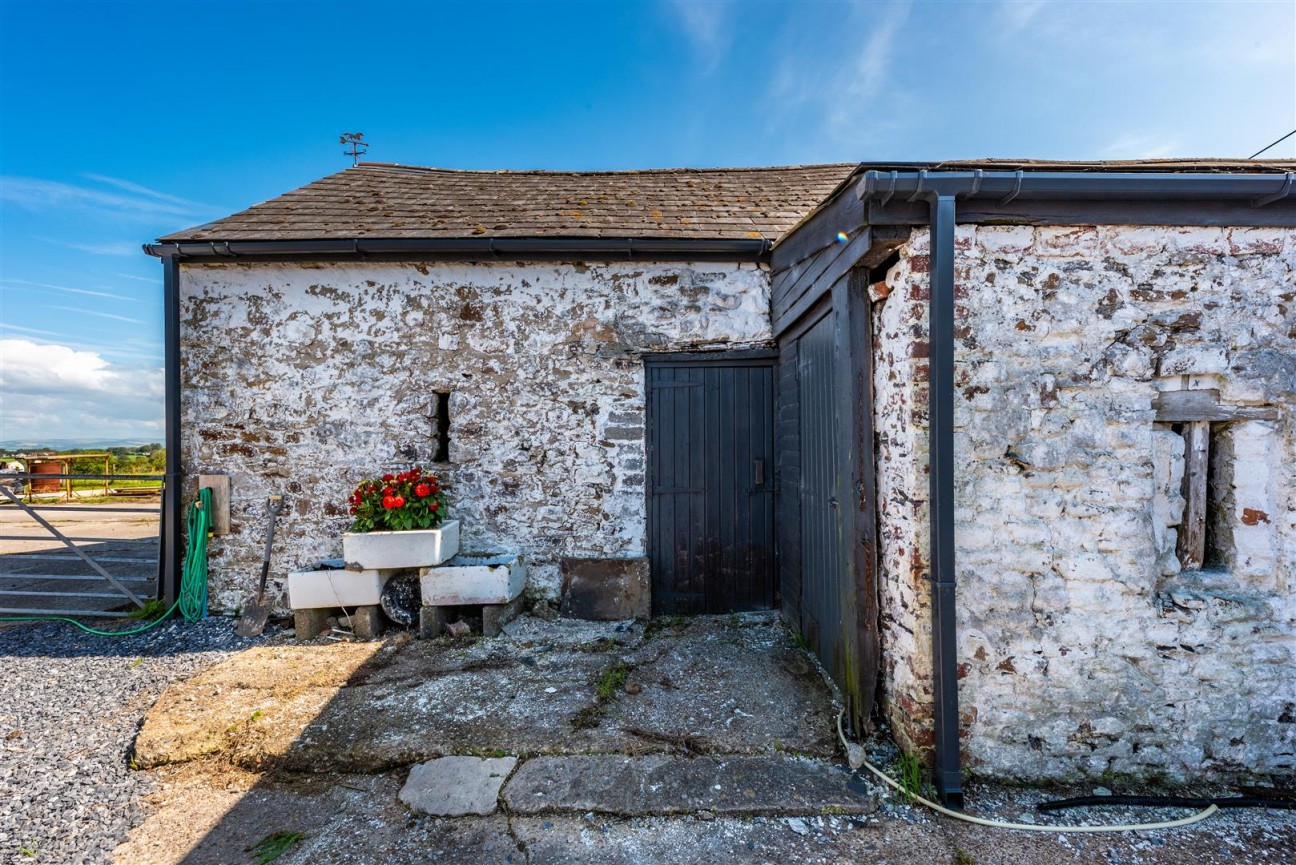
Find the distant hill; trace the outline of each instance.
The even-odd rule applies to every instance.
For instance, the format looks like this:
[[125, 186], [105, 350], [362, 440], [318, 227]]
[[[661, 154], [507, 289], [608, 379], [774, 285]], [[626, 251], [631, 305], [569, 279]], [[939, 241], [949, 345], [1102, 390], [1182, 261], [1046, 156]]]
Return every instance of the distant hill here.
[[51, 450], [58, 451], [76, 449], [97, 449], [113, 447], [123, 447], [134, 448], [160, 442], [158, 438], [105, 439], [99, 438], [63, 438], [59, 439], [27, 440], [0, 440], [0, 448], [9, 451], [36, 451]]

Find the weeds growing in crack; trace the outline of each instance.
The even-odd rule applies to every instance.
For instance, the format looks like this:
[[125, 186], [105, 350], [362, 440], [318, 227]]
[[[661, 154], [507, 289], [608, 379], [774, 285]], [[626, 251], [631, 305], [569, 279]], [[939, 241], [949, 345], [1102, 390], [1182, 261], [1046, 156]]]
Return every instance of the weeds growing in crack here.
[[605, 669], [596, 684], [596, 693], [594, 702], [580, 710], [571, 721], [572, 726], [578, 729], [589, 729], [599, 726], [608, 704], [615, 700], [623, 690], [628, 677], [634, 668], [630, 664], [616, 663]]
[[257, 865], [267, 865], [285, 853], [300, 841], [306, 837], [304, 833], [284, 830], [267, 835], [255, 844], [245, 848], [245, 852], [253, 853], [256, 857]]

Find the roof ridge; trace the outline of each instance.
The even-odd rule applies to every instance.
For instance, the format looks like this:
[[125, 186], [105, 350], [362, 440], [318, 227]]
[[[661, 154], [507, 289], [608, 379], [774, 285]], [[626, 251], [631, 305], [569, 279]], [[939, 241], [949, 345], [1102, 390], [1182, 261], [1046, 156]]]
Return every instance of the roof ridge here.
[[801, 171], [809, 169], [833, 169], [859, 166], [859, 162], [823, 163], [767, 166], [701, 167], [652, 168], [638, 169], [563, 170], [545, 169], [461, 169], [379, 162], [360, 162], [344, 171], [356, 169], [369, 169], [396, 170], [413, 172], [475, 175], [479, 176], [494, 175], [579, 176], [689, 174], [784, 171]]

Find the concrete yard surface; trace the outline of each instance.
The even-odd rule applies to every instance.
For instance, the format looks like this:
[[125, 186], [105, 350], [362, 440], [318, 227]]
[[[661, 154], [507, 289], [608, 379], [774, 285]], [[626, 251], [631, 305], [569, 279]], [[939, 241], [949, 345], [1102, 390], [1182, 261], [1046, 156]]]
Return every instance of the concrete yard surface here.
[[[262, 644], [171, 686], [146, 714], [133, 759], [157, 781], [147, 817], [115, 855], [120, 865], [242, 865], [277, 850], [276, 865], [451, 862], [458, 863], [840, 863], [1159, 863], [1290, 862], [1296, 846], [1296, 813], [1273, 811], [1225, 812], [1193, 827], [1120, 836], [1013, 832], [959, 823], [909, 804], [868, 776], [849, 771], [836, 739], [838, 700], [815, 662], [772, 615], [742, 615], [636, 623], [518, 619], [499, 637], [415, 641], [403, 634], [375, 643]], [[971, 785], [968, 805], [982, 815], [1041, 823], [1149, 821], [1186, 816], [1184, 810], [1089, 810], [1037, 816], [1033, 805], [1063, 792]]]

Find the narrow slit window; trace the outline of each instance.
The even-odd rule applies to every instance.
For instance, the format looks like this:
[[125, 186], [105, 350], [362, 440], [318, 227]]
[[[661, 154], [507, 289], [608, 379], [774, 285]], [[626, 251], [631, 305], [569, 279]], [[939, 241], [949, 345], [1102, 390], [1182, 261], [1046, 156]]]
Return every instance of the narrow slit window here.
[[1231, 568], [1234, 559], [1235, 457], [1237, 423], [1247, 421], [1273, 421], [1279, 419], [1275, 406], [1237, 405], [1221, 402], [1218, 389], [1180, 389], [1160, 392], [1153, 401], [1157, 423], [1167, 424], [1184, 439], [1182, 490], [1184, 510], [1177, 528], [1177, 556], [1183, 571]]
[[1187, 571], [1200, 570], [1206, 562], [1207, 542], [1207, 511], [1211, 497], [1209, 492], [1211, 424], [1207, 421], [1190, 421], [1182, 424], [1181, 433], [1185, 440], [1185, 458], [1182, 490], [1185, 506], [1179, 530], [1177, 552], [1182, 568]]
[[450, 398], [450, 392], [435, 392], [435, 401], [433, 423], [433, 436], [435, 444], [433, 462], [449, 462], [450, 422], [449, 408]]

